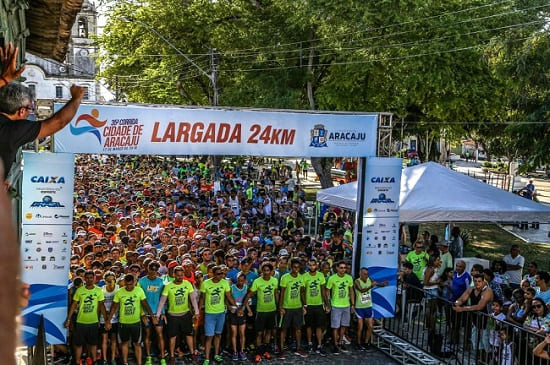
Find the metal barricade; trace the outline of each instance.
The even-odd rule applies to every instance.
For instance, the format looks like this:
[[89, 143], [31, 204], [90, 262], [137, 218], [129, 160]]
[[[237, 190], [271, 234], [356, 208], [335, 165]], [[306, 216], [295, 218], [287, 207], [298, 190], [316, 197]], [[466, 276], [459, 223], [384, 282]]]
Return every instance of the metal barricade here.
[[398, 292], [397, 311], [394, 318], [386, 319], [382, 322], [382, 329], [413, 345], [417, 348], [437, 358], [444, 364], [469, 364], [506, 365], [550, 365], [550, 361], [540, 359], [533, 354], [534, 348], [545, 339], [543, 335], [536, 333], [517, 324], [496, 320], [493, 316], [480, 312], [457, 312], [452, 309], [453, 303], [441, 297], [430, 296], [423, 289], [410, 286], [404, 287], [400, 285]]

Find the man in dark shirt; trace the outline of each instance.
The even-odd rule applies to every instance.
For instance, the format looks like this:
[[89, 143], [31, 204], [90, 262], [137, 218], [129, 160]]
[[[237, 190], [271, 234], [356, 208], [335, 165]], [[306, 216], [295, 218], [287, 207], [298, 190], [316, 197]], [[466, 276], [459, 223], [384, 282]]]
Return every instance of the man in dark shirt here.
[[29, 116], [34, 112], [34, 94], [30, 89], [18, 83], [14, 82], [5, 83], [7, 81], [3, 75], [1, 79], [4, 86], [0, 88], [0, 156], [4, 166], [4, 174], [3, 179], [5, 180], [15, 159], [18, 148], [27, 143], [53, 134], [65, 127], [73, 118], [76, 113], [84, 95], [84, 88], [74, 85], [70, 89], [72, 98], [68, 103], [51, 117], [45, 120], [38, 122], [28, 120]]

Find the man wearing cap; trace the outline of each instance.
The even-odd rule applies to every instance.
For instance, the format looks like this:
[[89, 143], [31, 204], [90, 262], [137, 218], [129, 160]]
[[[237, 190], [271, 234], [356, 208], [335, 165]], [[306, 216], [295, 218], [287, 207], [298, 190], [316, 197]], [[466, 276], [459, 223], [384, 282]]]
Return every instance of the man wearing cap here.
[[440, 251], [441, 267], [439, 268], [437, 272], [439, 277], [443, 277], [442, 276], [446, 268], [453, 268], [453, 258], [449, 250], [449, 241], [445, 240], [438, 242], [438, 247]]
[[[174, 269], [174, 281], [168, 284], [164, 287], [158, 308], [156, 312], [157, 318], [161, 318], [164, 306], [168, 300], [168, 308], [166, 317], [168, 336], [170, 340], [169, 349], [171, 365], [175, 364], [175, 356], [176, 340], [179, 335], [180, 339], [184, 337], [189, 348], [194, 357], [199, 354], [194, 347], [193, 334], [193, 324], [198, 318], [199, 310], [193, 285], [189, 281], [183, 280], [184, 268], [177, 265]], [[193, 305], [193, 316], [190, 310], [189, 301]]]

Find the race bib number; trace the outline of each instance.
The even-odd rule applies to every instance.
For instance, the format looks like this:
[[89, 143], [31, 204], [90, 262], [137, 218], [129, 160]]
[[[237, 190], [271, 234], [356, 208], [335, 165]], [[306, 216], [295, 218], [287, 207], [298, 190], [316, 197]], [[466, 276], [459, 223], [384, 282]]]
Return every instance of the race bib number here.
[[264, 303], [271, 303], [273, 300], [273, 295], [271, 294], [265, 294], [264, 297]]
[[341, 299], [346, 298], [347, 292], [345, 289], [339, 289], [338, 292], [338, 297]]
[[298, 290], [291, 290], [290, 297], [290, 299], [297, 299], [298, 297]]
[[371, 300], [371, 294], [369, 293], [363, 293], [360, 298], [361, 303], [364, 304], [369, 303]]
[[176, 305], [180, 305], [184, 304], [184, 297], [182, 296], [179, 296], [175, 297], [175, 303]]

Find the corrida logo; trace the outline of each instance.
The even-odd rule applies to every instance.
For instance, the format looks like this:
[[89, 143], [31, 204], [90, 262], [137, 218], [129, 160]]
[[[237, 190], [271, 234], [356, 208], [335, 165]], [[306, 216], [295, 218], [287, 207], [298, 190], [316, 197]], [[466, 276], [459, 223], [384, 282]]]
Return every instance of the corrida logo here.
[[[76, 120], [74, 127], [71, 123], [70, 128], [71, 134], [75, 135], [80, 135], [86, 133], [90, 133], [96, 136], [100, 145], [102, 144], [100, 131], [97, 129], [102, 127], [106, 124], [107, 120], [102, 121], [98, 120], [99, 116], [99, 111], [95, 108], [91, 110], [91, 114], [81, 114]], [[80, 122], [86, 122], [90, 125], [86, 126], [77, 127]]]

